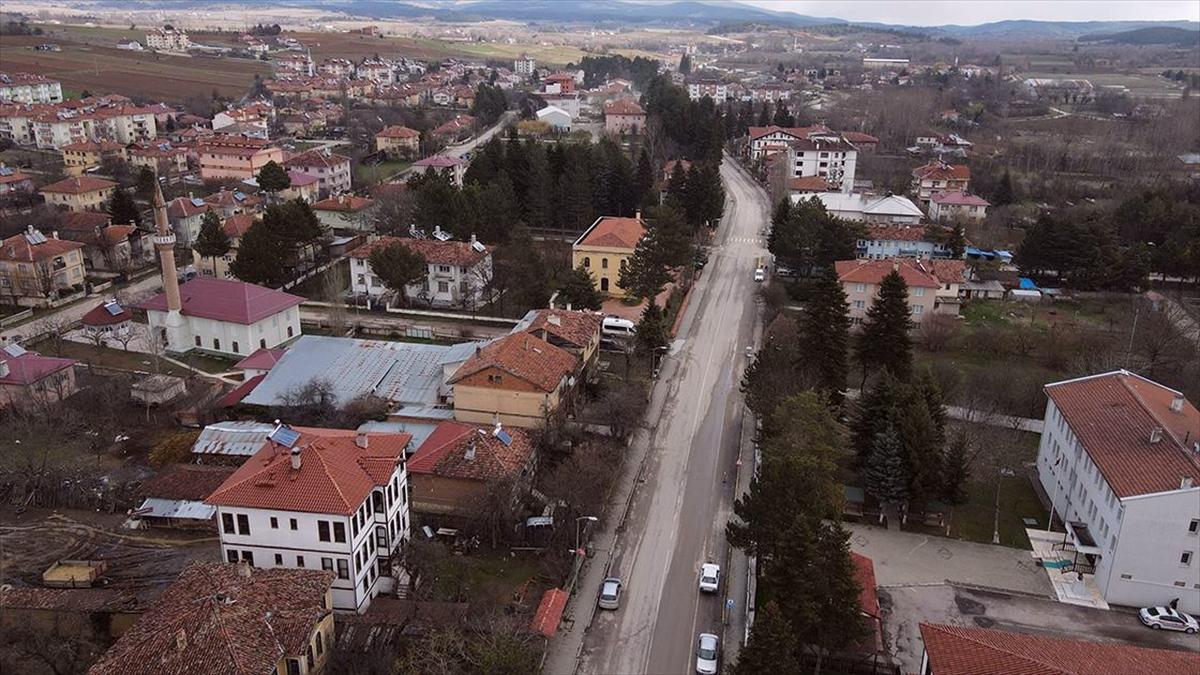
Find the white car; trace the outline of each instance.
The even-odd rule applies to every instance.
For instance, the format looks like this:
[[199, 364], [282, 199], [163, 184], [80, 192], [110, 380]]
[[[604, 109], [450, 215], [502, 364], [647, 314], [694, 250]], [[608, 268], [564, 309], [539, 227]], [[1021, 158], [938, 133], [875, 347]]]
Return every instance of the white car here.
[[1139, 619], [1144, 625], [1156, 630], [1160, 629], [1182, 631], [1188, 634], [1196, 634], [1200, 628], [1200, 624], [1195, 617], [1168, 607], [1146, 607], [1139, 611]]
[[613, 577], [609, 577], [604, 580], [601, 587], [598, 600], [598, 606], [602, 609], [615, 610], [619, 608], [619, 599], [621, 591], [621, 582], [619, 578]]
[[699, 635], [696, 654], [696, 672], [702, 675], [716, 675], [718, 668], [719, 640], [715, 634], [703, 633]]
[[720, 578], [720, 566], [714, 563], [704, 563], [700, 569], [699, 590], [702, 592], [716, 593], [718, 591]]
[[765, 282], [765, 272], [763, 268], [757, 268], [754, 273], [754, 282]]

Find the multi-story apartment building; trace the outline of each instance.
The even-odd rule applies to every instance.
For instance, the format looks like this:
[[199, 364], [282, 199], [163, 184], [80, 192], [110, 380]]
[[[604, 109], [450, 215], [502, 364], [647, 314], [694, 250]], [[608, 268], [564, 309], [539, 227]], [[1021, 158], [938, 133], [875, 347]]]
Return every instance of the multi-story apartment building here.
[[515, 74], [525, 77], [529, 77], [536, 72], [536, 60], [524, 54], [519, 58], [514, 61], [513, 70]]
[[622, 98], [606, 103], [604, 108], [605, 132], [618, 134], [627, 132], [637, 134], [645, 129], [646, 115], [643, 109], [634, 100]]
[[100, 211], [118, 186], [116, 182], [84, 175], [66, 179], [44, 186], [40, 190], [48, 204], [64, 207], [71, 211]]
[[980, 221], [986, 219], [986, 210], [991, 204], [980, 196], [959, 192], [944, 192], [931, 195], [929, 207], [929, 218], [936, 222], [947, 222], [957, 220]]
[[969, 192], [970, 182], [970, 168], [966, 165], [952, 165], [939, 160], [934, 160], [912, 170], [912, 190], [916, 195], [919, 201], [927, 204], [934, 194], [956, 192], [965, 193]]
[[378, 59], [365, 59], [356, 68], [357, 77], [361, 79], [365, 79], [377, 84], [388, 86], [395, 84], [395, 68], [392, 63]]
[[262, 139], [233, 136], [215, 136], [202, 140], [197, 146], [201, 175], [203, 179], [216, 178], [235, 178], [244, 179], [256, 176], [263, 166], [272, 161], [283, 164], [283, 151]]
[[65, 145], [60, 148], [63, 160], [65, 173], [71, 176], [78, 176], [90, 169], [101, 166], [106, 159], [111, 158], [124, 160], [126, 156], [125, 146], [108, 140], [94, 141], [88, 140]]
[[350, 251], [350, 283], [353, 293], [375, 299], [389, 291], [371, 269], [369, 258], [375, 249], [392, 245], [402, 245], [420, 254], [427, 264], [427, 273], [421, 281], [406, 288], [407, 297], [411, 300], [436, 306], [453, 307], [474, 307], [481, 303], [486, 286], [492, 278], [492, 248], [473, 239], [467, 242], [434, 239], [420, 239], [389, 237], [381, 237]]
[[82, 289], [85, 278], [85, 269], [83, 253], [84, 244], [60, 239], [56, 236], [49, 237], [29, 226], [26, 231], [0, 241], [0, 296], [6, 304], [36, 307], [45, 305], [69, 289]]
[[327, 149], [313, 149], [292, 157], [285, 162], [288, 169], [313, 176], [318, 179], [318, 188], [322, 197], [337, 195], [351, 191], [351, 158], [331, 152]]
[[361, 613], [379, 593], [393, 590], [396, 578], [404, 575], [395, 558], [409, 537], [409, 494], [404, 452], [413, 438], [408, 433], [359, 433], [351, 430], [278, 427], [270, 433], [261, 448], [205, 501], [216, 507], [223, 557], [230, 562], [243, 561], [255, 567], [324, 569], [335, 573], [332, 589], [333, 608]]
[[727, 84], [718, 79], [703, 79], [694, 81], [688, 83], [688, 88], [689, 98], [695, 102], [706, 96], [710, 97], [715, 103], [721, 103], [725, 101], [729, 94]]
[[192, 45], [190, 39], [185, 31], [168, 26], [161, 29], [153, 30], [146, 34], [145, 41], [147, 48], [166, 51], [187, 51]]
[[41, 75], [28, 73], [14, 73], [0, 72], [0, 102], [12, 102], [28, 104], [61, 103], [63, 99], [60, 82], [45, 77]]
[[376, 150], [391, 156], [407, 157], [416, 155], [419, 150], [420, 132], [401, 125], [393, 125], [385, 128], [375, 135]]
[[1091, 575], [1107, 603], [1132, 606], [1165, 605], [1177, 598], [1180, 611], [1200, 612], [1200, 464], [1200, 411], [1180, 393], [1131, 372], [1122, 370], [1045, 385], [1047, 404], [1037, 463], [1039, 481], [1052, 503], [1055, 522], [1063, 526], [1067, 557], [1075, 571]]
[[789, 178], [819, 177], [825, 179], [830, 185], [844, 193], [852, 192], [856, 173], [857, 149], [851, 144], [836, 134], [820, 135], [814, 134], [808, 138], [800, 139], [787, 144], [786, 164], [790, 173]]
[[793, 90], [790, 85], [783, 83], [768, 83], [756, 85], [750, 87], [750, 99], [755, 102], [764, 101], [770, 101], [774, 102], [790, 100]]
[[927, 227], [922, 225], [901, 225], [874, 223], [866, 227], [865, 238], [857, 240], [856, 253], [858, 258], [877, 259], [900, 257], [907, 257], [927, 259], [934, 258], [952, 258], [952, 250], [931, 236]]
[[173, 176], [179, 174], [186, 173], [188, 169], [187, 150], [182, 147], [174, 146], [168, 142], [159, 142], [148, 144], [132, 144], [126, 150], [127, 160], [133, 167], [147, 167], [159, 176]]
[[70, 104], [46, 105], [0, 104], [0, 137], [7, 138], [20, 145], [35, 146], [41, 149], [57, 150], [66, 145], [85, 141], [108, 140], [124, 145], [152, 140], [157, 136], [156, 109], [136, 107], [118, 99], [88, 99]]
[[845, 292], [849, 306], [848, 314], [851, 324], [858, 325], [864, 321], [868, 309], [874, 304], [884, 277], [893, 271], [898, 272], [908, 286], [908, 300], [911, 321], [919, 324], [934, 313], [936, 294], [942, 285], [932, 271], [919, 261], [911, 261], [906, 259], [878, 260], [859, 259], [851, 261], [839, 261], [835, 263], [837, 277]]

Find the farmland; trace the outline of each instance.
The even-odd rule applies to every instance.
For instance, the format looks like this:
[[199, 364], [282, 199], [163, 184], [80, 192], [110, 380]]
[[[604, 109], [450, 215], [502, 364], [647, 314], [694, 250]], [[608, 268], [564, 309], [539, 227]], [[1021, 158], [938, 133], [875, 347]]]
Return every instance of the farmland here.
[[[0, 46], [0, 61], [6, 70], [36, 72], [60, 79], [66, 93], [77, 94], [85, 90], [95, 93], [118, 93], [158, 100], [178, 102], [194, 96], [210, 96], [214, 90], [225, 96], [240, 97], [251, 87], [255, 74], [266, 76], [270, 71], [267, 63], [238, 59], [178, 56], [119, 50], [112, 46], [121, 36], [105, 37], [89, 34], [92, 44], [78, 39], [78, 35], [53, 32], [43, 36], [6, 36]], [[33, 45], [50, 41], [60, 44], [62, 51], [33, 51]]]

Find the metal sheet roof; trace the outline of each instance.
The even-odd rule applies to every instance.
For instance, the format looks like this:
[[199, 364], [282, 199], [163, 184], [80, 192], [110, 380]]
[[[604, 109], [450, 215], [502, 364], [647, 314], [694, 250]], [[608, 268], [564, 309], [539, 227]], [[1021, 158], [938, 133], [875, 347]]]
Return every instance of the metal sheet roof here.
[[288, 393], [316, 380], [324, 380], [331, 385], [334, 398], [341, 404], [360, 395], [373, 394], [395, 402], [434, 406], [439, 403], [439, 395], [446, 395], [445, 382], [456, 367], [470, 357], [479, 343], [466, 343], [450, 346], [322, 336], [303, 335], [292, 345], [266, 377], [242, 402], [254, 405], [278, 405]]
[[216, 512], [216, 507], [208, 505], [201, 501], [177, 500], [154, 498], [146, 498], [139, 507], [138, 511], [144, 511], [142, 516], [183, 519], [206, 520], [212, 519]]
[[[428, 422], [404, 421], [368, 421], [358, 427], [357, 431], [365, 433], [408, 433], [413, 437], [410, 446], [411, 450], [410, 454], [414, 453], [420, 446], [437, 427], [439, 419], [432, 419]], [[440, 411], [444, 410], [452, 415], [452, 411], [445, 409], [437, 409]]]
[[231, 421], [212, 424], [204, 428], [193, 446], [192, 452], [196, 454], [211, 454], [241, 456], [249, 457], [259, 450], [266, 441], [268, 436], [275, 428], [274, 424], [249, 421]]

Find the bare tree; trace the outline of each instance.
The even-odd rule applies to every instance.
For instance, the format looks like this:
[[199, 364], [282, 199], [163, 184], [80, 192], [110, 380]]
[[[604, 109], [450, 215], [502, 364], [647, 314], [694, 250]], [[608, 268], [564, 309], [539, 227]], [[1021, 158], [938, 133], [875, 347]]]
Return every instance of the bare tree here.
[[74, 328], [74, 321], [70, 320], [59, 314], [51, 314], [37, 324], [37, 334], [45, 336], [56, 356], [61, 356], [66, 334]]
[[958, 332], [958, 324], [955, 317], [943, 314], [935, 314], [920, 324], [918, 335], [926, 350], [932, 352], [940, 352], [948, 348], [956, 337]]

